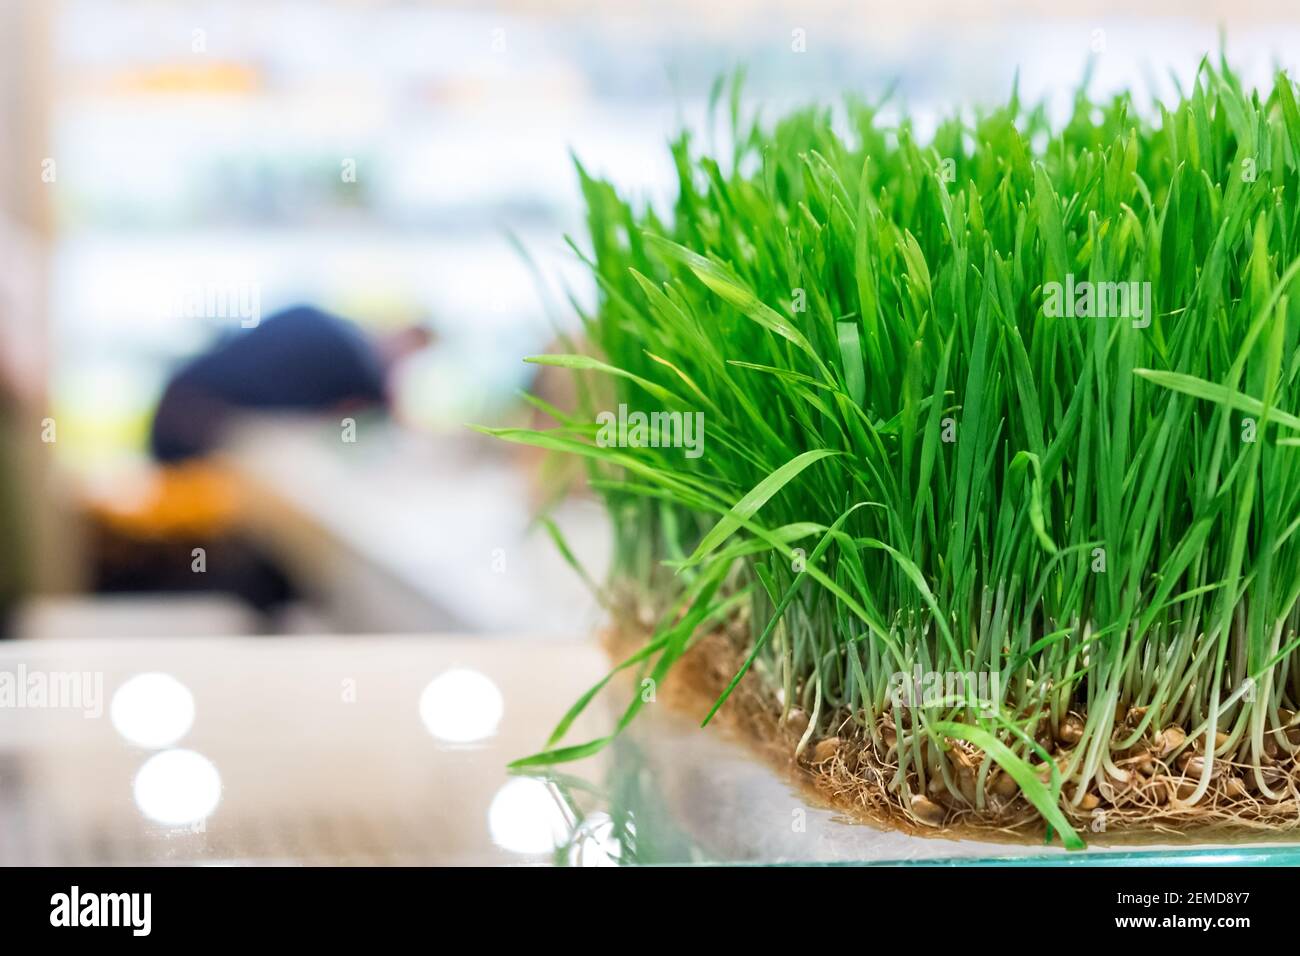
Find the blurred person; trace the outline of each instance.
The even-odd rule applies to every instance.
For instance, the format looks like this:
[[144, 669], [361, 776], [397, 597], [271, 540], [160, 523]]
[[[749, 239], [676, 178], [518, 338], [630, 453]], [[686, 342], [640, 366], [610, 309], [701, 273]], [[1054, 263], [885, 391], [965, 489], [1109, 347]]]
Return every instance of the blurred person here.
[[392, 369], [402, 360], [431, 343], [431, 333], [417, 324], [383, 335], [369, 335], [353, 323], [309, 306], [300, 306], [270, 316], [255, 327], [232, 334], [181, 367], [168, 382], [156, 411], [150, 435], [151, 452], [158, 461], [170, 464], [203, 455], [217, 447], [228, 424], [245, 413], [284, 411], [337, 411], [389, 405], [388, 380]]
[[36, 583], [34, 569], [38, 561], [33, 537], [42, 524], [41, 515], [52, 504], [41, 495], [47, 495], [51, 486], [44, 473], [46, 463], [37, 423], [41, 423], [45, 369], [43, 359], [43, 329], [36, 320], [39, 314], [36, 284], [38, 252], [33, 238], [19, 224], [0, 215], [0, 637], [7, 636], [16, 607]]
[[26, 530], [20, 521], [21, 509], [20, 493], [21, 481], [20, 466], [13, 451], [18, 445], [19, 438], [15, 433], [15, 424], [22, 418], [16, 398], [6, 383], [0, 379], [0, 638], [8, 634], [13, 613], [28, 584], [26, 571], [27, 561], [25, 552]]
[[[95, 556], [94, 586], [99, 593], [213, 591], [235, 595], [268, 617], [268, 624], [300, 595], [277, 561], [241, 531], [244, 491], [239, 475], [212, 458], [228, 428], [244, 416], [267, 412], [335, 412], [389, 406], [389, 375], [401, 360], [431, 343], [431, 333], [418, 325], [372, 336], [353, 323], [310, 306], [299, 306], [270, 316], [257, 325], [228, 335], [177, 368], [165, 387], [151, 425], [150, 450], [161, 466], [150, 478], [146, 492], [124, 501], [100, 500], [92, 510], [92, 539]], [[192, 557], [198, 548], [204, 555], [204, 574], [192, 574]]]

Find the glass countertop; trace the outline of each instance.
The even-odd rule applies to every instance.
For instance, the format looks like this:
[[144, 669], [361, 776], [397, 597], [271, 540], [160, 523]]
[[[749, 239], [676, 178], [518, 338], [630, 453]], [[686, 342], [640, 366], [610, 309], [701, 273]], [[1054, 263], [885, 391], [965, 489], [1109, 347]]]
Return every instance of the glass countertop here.
[[[742, 863], [1049, 863], [1300, 863], [1300, 844], [1283, 843], [1213, 846], [1093, 847], [1071, 854], [1056, 847], [921, 837], [850, 822], [715, 729], [703, 730], [662, 704], [649, 706], [630, 731], [596, 756], [537, 775], [511, 775], [505, 764], [542, 747], [554, 722], [608, 667], [604, 653], [592, 643], [484, 638], [361, 636], [163, 640], [48, 640], [0, 643], [0, 865], [247, 864], [251, 865]], [[576, 723], [569, 740], [579, 742], [609, 733], [614, 712], [596, 704]]]

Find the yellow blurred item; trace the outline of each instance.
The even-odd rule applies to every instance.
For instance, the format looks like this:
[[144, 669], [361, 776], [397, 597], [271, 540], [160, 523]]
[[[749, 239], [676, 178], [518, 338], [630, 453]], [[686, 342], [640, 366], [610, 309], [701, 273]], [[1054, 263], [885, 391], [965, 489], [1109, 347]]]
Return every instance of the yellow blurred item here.
[[210, 63], [174, 63], [117, 72], [109, 86], [117, 93], [175, 93], [246, 94], [256, 92], [261, 86], [260, 76], [256, 70], [238, 62], [218, 62]]

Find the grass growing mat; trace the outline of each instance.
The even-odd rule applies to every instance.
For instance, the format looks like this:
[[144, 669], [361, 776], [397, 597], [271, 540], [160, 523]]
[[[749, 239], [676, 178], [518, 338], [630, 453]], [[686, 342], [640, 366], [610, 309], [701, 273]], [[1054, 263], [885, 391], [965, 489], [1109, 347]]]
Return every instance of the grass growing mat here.
[[[1295, 84], [1280, 74], [1271, 90], [1245, 91], [1227, 66], [1205, 63], [1180, 101], [1140, 116], [1128, 95], [1097, 103], [1081, 92], [1063, 129], [1014, 95], [1004, 108], [942, 123], [924, 144], [906, 121], [887, 127], [871, 104], [801, 110], [772, 124], [744, 121], [731, 97], [734, 149], [702, 156], [685, 135], [671, 145], [681, 191], [670, 213], [630, 203], [578, 166], [591, 237], [579, 247], [598, 281], [599, 299], [571, 353], [528, 359], [573, 370], [582, 400], [576, 414], [535, 402], [556, 420], [549, 430], [483, 429], [506, 439], [583, 457], [617, 535], [612, 580], [602, 588], [624, 630], [643, 637], [621, 667], [652, 689], [693, 653], [731, 662], [713, 711], [743, 693], [753, 734], [784, 748], [841, 804], [904, 826], [1044, 831], [1078, 847], [1086, 830], [1284, 828], [1300, 822], [1298, 601], [1300, 588], [1300, 117]], [[568, 723], [605, 685], [578, 702], [530, 766], [583, 757], [609, 741], [566, 742]], [[643, 692], [629, 706], [619, 730], [654, 696]]]

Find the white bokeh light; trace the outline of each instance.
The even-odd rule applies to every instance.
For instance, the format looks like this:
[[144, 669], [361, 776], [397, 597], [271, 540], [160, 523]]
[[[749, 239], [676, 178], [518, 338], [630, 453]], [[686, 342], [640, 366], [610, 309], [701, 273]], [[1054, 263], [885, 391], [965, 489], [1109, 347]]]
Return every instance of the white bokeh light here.
[[570, 830], [568, 822], [547, 785], [538, 779], [520, 777], [509, 780], [495, 795], [488, 810], [489, 831], [494, 842], [505, 849], [519, 854], [536, 855], [550, 853], [568, 838]]
[[452, 743], [468, 743], [484, 739], [496, 733], [503, 711], [503, 698], [495, 684], [487, 677], [477, 671], [466, 669], [452, 669], [438, 676], [423, 690], [419, 703], [419, 711], [421, 719], [430, 733], [440, 740]]
[[221, 781], [215, 765], [202, 755], [190, 750], [176, 749], [161, 752], [150, 757], [136, 774], [133, 787], [135, 801], [140, 811], [152, 821], [171, 826], [182, 826], [200, 822], [214, 811], [221, 798]]
[[127, 741], [140, 747], [159, 748], [174, 744], [189, 731], [194, 721], [195, 707], [193, 695], [185, 685], [169, 674], [153, 672], [135, 675], [119, 686], [113, 696], [110, 707], [110, 718], [115, 729]]

